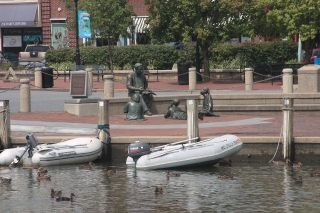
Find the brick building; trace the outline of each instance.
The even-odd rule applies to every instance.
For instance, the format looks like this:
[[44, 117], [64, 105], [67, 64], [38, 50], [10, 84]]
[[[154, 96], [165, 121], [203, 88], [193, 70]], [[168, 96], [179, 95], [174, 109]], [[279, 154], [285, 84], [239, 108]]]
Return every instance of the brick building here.
[[[73, 3], [70, 8], [66, 8], [65, 4], [59, 0], [0, 0], [0, 49], [3, 53], [10, 52], [17, 54], [25, 49], [26, 44], [33, 44], [36, 38], [40, 40], [40, 44], [46, 44], [51, 45], [55, 48], [72, 47], [76, 47], [76, 38], [74, 30], [67, 29], [66, 21], [74, 21], [75, 17], [73, 17], [75, 8]], [[129, 0], [128, 3], [133, 5], [133, 9], [137, 16], [132, 17], [135, 28], [135, 32], [132, 33], [133, 38], [121, 38], [117, 45], [142, 44], [152, 43], [150, 39], [145, 33], [144, 28], [147, 27], [144, 22], [147, 17], [147, 8], [143, 0]], [[79, 39], [79, 44], [82, 44], [86, 40], [82, 39]]]

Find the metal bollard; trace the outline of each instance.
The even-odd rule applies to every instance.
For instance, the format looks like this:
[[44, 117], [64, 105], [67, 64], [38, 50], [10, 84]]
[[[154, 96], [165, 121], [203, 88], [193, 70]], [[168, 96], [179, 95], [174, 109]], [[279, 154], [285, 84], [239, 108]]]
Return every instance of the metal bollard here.
[[113, 75], [105, 75], [103, 76], [104, 84], [104, 99], [109, 98], [113, 98], [114, 96], [114, 88]]
[[20, 79], [20, 112], [31, 112], [31, 101], [30, 84], [30, 80], [28, 79]]

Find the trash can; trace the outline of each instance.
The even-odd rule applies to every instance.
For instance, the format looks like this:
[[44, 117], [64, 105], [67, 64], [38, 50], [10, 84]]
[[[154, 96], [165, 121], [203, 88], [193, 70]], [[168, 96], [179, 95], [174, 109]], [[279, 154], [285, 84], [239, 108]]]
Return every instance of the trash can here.
[[41, 68], [42, 74], [42, 88], [49, 88], [53, 87], [54, 83], [53, 82], [53, 68], [47, 67], [46, 66]]
[[178, 84], [181, 85], [189, 84], [189, 73], [188, 75], [190, 64], [188, 63], [179, 63], [177, 64], [178, 74]]

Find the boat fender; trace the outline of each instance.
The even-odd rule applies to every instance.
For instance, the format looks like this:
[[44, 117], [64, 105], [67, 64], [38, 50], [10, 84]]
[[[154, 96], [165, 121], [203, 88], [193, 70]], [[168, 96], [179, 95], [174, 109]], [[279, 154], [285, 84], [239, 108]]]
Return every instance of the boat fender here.
[[111, 139], [110, 132], [107, 130], [110, 129], [110, 125], [109, 124], [105, 124], [103, 125], [97, 125], [97, 127], [99, 130], [97, 134], [96, 138], [100, 140], [99, 136], [100, 134], [101, 129], [103, 131], [108, 135], [106, 143], [105, 141], [100, 141], [104, 144], [107, 145], [111, 143]]
[[150, 153], [150, 148], [149, 144], [138, 141], [137, 141], [134, 143], [129, 144], [128, 149], [128, 156], [133, 158], [133, 159], [135, 162], [142, 156]]

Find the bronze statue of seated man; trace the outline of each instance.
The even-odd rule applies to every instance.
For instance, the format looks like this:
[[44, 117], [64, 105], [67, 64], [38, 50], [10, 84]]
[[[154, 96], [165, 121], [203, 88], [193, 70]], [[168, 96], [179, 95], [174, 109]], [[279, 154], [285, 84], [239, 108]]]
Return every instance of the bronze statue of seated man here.
[[126, 84], [126, 86], [128, 90], [128, 96], [131, 97], [135, 94], [138, 94], [140, 97], [140, 103], [142, 104], [143, 108], [143, 114], [151, 116], [152, 115], [151, 110], [151, 108], [153, 100], [153, 95], [155, 95], [148, 87], [148, 83], [144, 74], [143, 73], [144, 66], [140, 63], [136, 63], [134, 66], [134, 72], [129, 74], [128, 73]]
[[144, 110], [142, 105], [140, 102], [140, 97], [138, 94], [134, 94], [131, 99], [133, 99], [127, 103], [124, 108], [124, 113], [127, 113], [126, 116], [125, 120], [135, 120], [142, 121], [146, 120], [143, 114]]
[[203, 99], [203, 105], [202, 110], [198, 113], [200, 113], [206, 116], [214, 116], [219, 117], [219, 115], [214, 113], [213, 110], [213, 100], [211, 96], [209, 88], [206, 87], [202, 89], [200, 93], [204, 98]]

